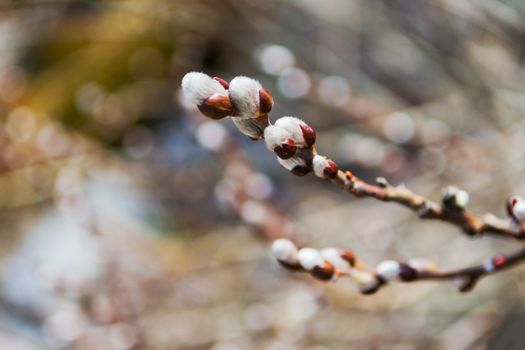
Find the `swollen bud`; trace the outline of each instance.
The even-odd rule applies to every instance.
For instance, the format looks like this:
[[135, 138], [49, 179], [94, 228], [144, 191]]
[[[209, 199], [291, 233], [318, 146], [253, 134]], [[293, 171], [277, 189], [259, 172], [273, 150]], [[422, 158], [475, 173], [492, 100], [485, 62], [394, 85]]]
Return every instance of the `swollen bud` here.
[[290, 171], [295, 175], [298, 176], [303, 176], [307, 174], [311, 171], [311, 167], [309, 167], [304, 159], [300, 157], [296, 156], [293, 157], [288, 159], [285, 159], [277, 158], [278, 161], [281, 166]]
[[266, 117], [245, 119], [234, 117], [230, 118], [239, 131], [253, 140], [258, 140], [263, 138], [264, 131], [269, 125], [269, 121], [267, 115]]
[[454, 186], [449, 186], [444, 189], [443, 194], [442, 201], [443, 205], [449, 209], [456, 210], [463, 210], [469, 202], [469, 194], [465, 191], [458, 188]]
[[325, 248], [320, 251], [320, 253], [323, 259], [331, 264], [337, 269], [342, 271], [346, 271], [350, 269], [352, 266], [347, 260], [343, 259], [339, 250], [335, 248]]
[[259, 113], [264, 114], [268, 114], [271, 110], [273, 107], [273, 99], [271, 95], [266, 89], [262, 88], [259, 92]]
[[506, 207], [508, 213], [510, 217], [514, 219], [516, 222], [520, 223], [525, 221], [525, 202], [523, 198], [519, 196], [512, 196], [507, 200]]
[[313, 146], [315, 142], [316, 136], [315, 131], [308, 125], [299, 118], [288, 116], [280, 118], [275, 122], [275, 125], [289, 132], [292, 138], [298, 147], [303, 148], [309, 148]]
[[213, 79], [209, 76], [203, 73], [197, 72], [190, 72], [185, 75], [182, 80], [182, 89], [184, 93], [193, 103], [198, 104], [202, 103], [203, 101], [216, 94], [219, 95], [228, 95], [227, 91], [218, 81]]
[[378, 264], [377, 268], [376, 266], [376, 271], [383, 279], [387, 281], [398, 280], [400, 277], [401, 270], [401, 266], [399, 262], [391, 260], [385, 260]]
[[288, 268], [295, 269], [299, 268], [298, 250], [294, 243], [287, 239], [276, 239], [272, 244], [272, 253], [275, 258], [283, 265]]
[[[236, 109], [236, 113], [235, 118], [241, 118], [245, 119], [256, 118], [266, 115], [273, 104], [271, 97], [268, 92], [264, 89], [258, 81], [248, 77], [238, 76], [231, 81], [229, 85], [229, 91], [230, 97]], [[261, 112], [262, 108], [265, 112]]]
[[266, 145], [269, 150], [274, 152], [279, 158], [284, 159], [288, 159], [294, 156], [297, 150], [297, 148], [294, 141], [290, 138], [290, 134], [286, 131], [276, 126], [268, 126], [264, 131], [264, 136]]
[[323, 258], [318, 250], [311, 248], [303, 248], [299, 250], [298, 255], [299, 262], [303, 268], [311, 273], [315, 277], [322, 280], [330, 280], [333, 276], [335, 271], [333, 265], [323, 259]]
[[190, 72], [185, 75], [182, 81], [182, 89], [184, 93], [192, 102], [196, 104], [201, 112], [208, 117], [215, 119], [221, 119], [232, 114], [233, 112], [233, 106], [228, 95], [227, 91], [222, 83], [214, 79], [203, 73], [195, 72]]
[[201, 103], [197, 105], [201, 113], [210, 118], [217, 120], [229, 116], [233, 113], [233, 107], [231, 103], [230, 98], [226, 95], [220, 95], [216, 94], [206, 99]]
[[312, 160], [312, 164], [315, 175], [321, 178], [332, 179], [336, 177], [338, 172], [338, 168], [336, 164], [331, 160], [323, 156], [315, 155]]

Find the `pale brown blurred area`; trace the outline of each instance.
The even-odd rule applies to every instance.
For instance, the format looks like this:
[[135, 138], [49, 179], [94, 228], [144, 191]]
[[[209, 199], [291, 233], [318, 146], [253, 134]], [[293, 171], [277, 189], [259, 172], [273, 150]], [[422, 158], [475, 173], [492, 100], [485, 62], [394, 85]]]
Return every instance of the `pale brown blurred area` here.
[[[326, 284], [282, 270], [268, 253], [268, 244], [253, 227], [261, 221], [260, 200], [287, 216], [300, 241], [315, 247], [348, 247], [371, 265], [385, 259], [430, 258], [446, 269], [481, 262], [496, 253], [517, 250], [522, 243], [487, 237], [468, 239], [456, 228], [441, 222], [421, 221], [404, 208], [367, 199], [356, 200], [312, 176], [297, 178], [281, 169], [264, 146], [241, 137], [227, 120], [207, 124], [181, 97], [179, 85], [184, 73], [195, 70], [230, 79], [237, 75], [253, 76], [272, 92], [276, 103], [271, 118], [296, 114], [318, 130], [318, 149], [367, 181], [381, 175], [438, 201], [442, 187], [454, 184], [470, 192], [470, 208], [477, 213], [491, 212], [504, 217], [504, 200], [511, 194], [525, 195], [525, 2], [517, 0], [455, 0], [421, 1], [312, 0], [190, 1], [175, 0], [59, 1], [0, 1], [0, 350], [97, 349], [328, 350], [351, 349], [404, 350], [431, 349], [524, 349], [521, 335], [525, 289], [523, 267], [484, 279], [472, 293], [460, 294], [451, 285], [430, 282], [390, 286], [372, 296], [362, 296], [349, 280]], [[248, 160], [235, 161], [214, 152], [229, 132]], [[231, 178], [243, 178], [249, 200], [236, 211], [231, 208]]]

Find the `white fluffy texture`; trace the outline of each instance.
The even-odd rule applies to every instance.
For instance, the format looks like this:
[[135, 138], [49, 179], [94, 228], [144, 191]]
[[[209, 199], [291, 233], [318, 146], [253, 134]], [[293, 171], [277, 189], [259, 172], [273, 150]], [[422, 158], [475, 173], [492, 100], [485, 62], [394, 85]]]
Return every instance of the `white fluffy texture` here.
[[274, 257], [281, 261], [289, 263], [294, 264], [298, 262], [298, 250], [294, 243], [287, 239], [276, 239], [272, 244], [272, 253]]
[[387, 280], [393, 280], [398, 278], [399, 277], [400, 269], [400, 264], [396, 261], [390, 260], [386, 260], [384, 261], [383, 261], [378, 265], [376, 269], [377, 273]]
[[462, 190], [455, 186], [449, 186], [447, 187], [446, 187], [443, 193], [444, 196], [454, 197], [454, 201], [457, 206], [461, 208], [465, 207], [468, 204], [469, 200], [469, 195], [466, 191]]
[[290, 134], [290, 138], [295, 142], [298, 147], [306, 147], [305, 142], [302, 131], [300, 127], [301, 124], [306, 124], [300, 119], [295, 117], [289, 116], [279, 118], [275, 123], [275, 127], [276, 126], [285, 130]]
[[274, 125], [269, 125], [271, 126], [266, 127], [264, 131], [264, 135], [265, 143], [267, 147], [270, 151], [273, 151], [275, 147], [280, 146], [286, 139], [290, 138], [290, 134], [285, 130], [279, 127]]
[[375, 278], [373, 274], [367, 271], [360, 270], [356, 269], [352, 269], [351, 271], [350, 269], [350, 277], [355, 281], [361, 286], [365, 286], [373, 282], [374, 282]]
[[513, 206], [512, 210], [516, 218], [521, 221], [525, 221], [525, 201], [521, 200], [516, 201], [518, 202]]
[[325, 248], [320, 251], [322, 258], [331, 264], [336, 268], [340, 270], [346, 271], [346, 270], [350, 269], [350, 265], [347, 261], [342, 258], [339, 252], [336, 248]]
[[198, 104], [202, 103], [205, 100], [215, 94], [226, 95], [227, 91], [219, 82], [213, 79], [209, 76], [203, 73], [197, 72], [191, 72], [186, 74], [182, 80], [182, 89], [184, 93], [193, 103]]
[[237, 76], [230, 82], [229, 91], [231, 100], [240, 114], [235, 118], [242, 118], [246, 119], [251, 118], [256, 118], [259, 107], [259, 93], [262, 88], [261, 84], [254, 79], [242, 76]]
[[306, 166], [306, 161], [302, 158], [295, 156], [293, 157], [285, 160], [278, 157], [277, 158], [278, 161], [281, 166], [290, 171], [291, 171], [297, 166]]
[[328, 165], [328, 160], [325, 156], [315, 155], [313, 158], [312, 162], [313, 168], [315, 175], [321, 178], [325, 178], [324, 171]]
[[457, 206], [462, 208], [466, 206], [468, 204], [469, 200], [469, 195], [466, 191], [462, 190], [458, 190], [455, 196], [455, 199]]
[[317, 249], [311, 248], [301, 248], [298, 253], [298, 258], [299, 262], [304, 269], [308, 270], [312, 270], [314, 267], [322, 265], [325, 262], [320, 253]]
[[242, 133], [247, 136], [255, 139], [259, 139], [262, 135], [262, 131], [263, 126], [256, 122], [261, 119], [244, 119], [237, 117], [230, 118], [238, 130]]

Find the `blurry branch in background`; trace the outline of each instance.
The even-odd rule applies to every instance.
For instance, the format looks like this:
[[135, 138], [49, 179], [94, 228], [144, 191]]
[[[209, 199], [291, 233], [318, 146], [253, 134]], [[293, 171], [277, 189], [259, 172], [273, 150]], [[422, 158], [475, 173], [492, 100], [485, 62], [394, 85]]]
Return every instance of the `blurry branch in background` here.
[[[269, 92], [257, 81], [247, 77], [236, 77], [229, 83], [220, 78], [212, 78], [202, 73], [187, 73], [182, 82], [182, 89], [190, 101], [196, 105], [203, 114], [212, 119], [221, 119], [229, 116], [242, 133], [254, 140], [264, 139], [268, 149], [276, 154], [279, 164], [297, 176], [303, 176], [311, 172], [320, 178], [330, 180], [346, 191], [357, 197], [370, 197], [385, 201], [395, 202], [416, 212], [420, 218], [441, 220], [455, 225], [471, 236], [489, 233], [520, 240], [525, 238], [525, 201], [515, 195], [508, 199], [506, 208], [510, 218], [506, 220], [498, 218], [492, 214], [477, 216], [466, 209], [469, 199], [468, 193], [453, 186], [446, 188], [440, 204], [412, 192], [403, 185], [393, 186], [383, 178], [378, 178], [375, 185], [368, 183], [350, 172], [340, 170], [334, 161], [317, 153], [315, 148], [316, 136], [315, 129], [296, 117], [281, 117], [272, 126], [267, 115], [273, 107], [273, 100]], [[332, 248], [319, 251], [312, 248], [297, 249], [296, 245], [289, 240], [281, 238], [273, 242], [273, 252], [277, 259], [288, 269], [310, 272], [313, 276], [323, 280], [330, 280], [343, 276], [350, 276], [359, 283], [362, 293], [371, 294], [391, 280], [410, 281], [433, 279], [449, 279], [463, 292], [471, 290], [479, 278], [515, 265], [525, 260], [525, 249], [511, 255], [497, 255], [481, 265], [448, 272], [439, 271], [434, 263], [424, 260], [414, 260], [405, 264], [394, 261], [383, 261], [374, 269], [359, 261], [351, 251]]]

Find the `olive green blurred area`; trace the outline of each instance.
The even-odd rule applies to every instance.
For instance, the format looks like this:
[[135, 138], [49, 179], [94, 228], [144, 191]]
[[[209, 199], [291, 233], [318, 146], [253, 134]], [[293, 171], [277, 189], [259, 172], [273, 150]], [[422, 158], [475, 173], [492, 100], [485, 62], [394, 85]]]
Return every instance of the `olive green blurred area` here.
[[[181, 95], [180, 82], [186, 72], [200, 71], [229, 80], [240, 74], [258, 79], [274, 96], [272, 120], [289, 114], [302, 118], [317, 131], [317, 149], [367, 181], [382, 176], [438, 201], [445, 185], [455, 185], [470, 192], [469, 209], [479, 214], [489, 212], [504, 218], [504, 200], [512, 194], [525, 196], [525, 2], [518, 0], [376, 0], [225, 0], [1, 1], [0, 9], [0, 350], [79, 350], [174, 349], [205, 350], [316, 350], [523, 349], [524, 267], [488, 277], [471, 293], [461, 294], [448, 283], [394, 284], [371, 296], [362, 296], [352, 282], [323, 283], [283, 270], [270, 255], [264, 229], [276, 236], [290, 229], [308, 246], [350, 248], [371, 265], [387, 259], [429, 258], [445, 270], [480, 263], [497, 253], [508, 253], [520, 249], [521, 242], [487, 236], [472, 240], [447, 223], [418, 220], [415, 214], [391, 204], [351, 197], [313, 176], [298, 178], [283, 170], [261, 142], [253, 142], [240, 135], [229, 120], [208, 121]], [[282, 216], [282, 222], [264, 222], [265, 207]], [[227, 142], [232, 151], [217, 151]]]

